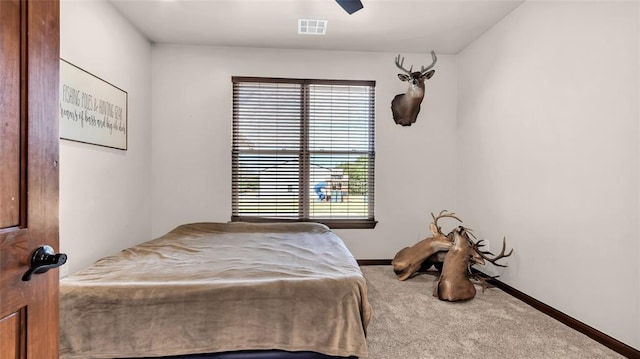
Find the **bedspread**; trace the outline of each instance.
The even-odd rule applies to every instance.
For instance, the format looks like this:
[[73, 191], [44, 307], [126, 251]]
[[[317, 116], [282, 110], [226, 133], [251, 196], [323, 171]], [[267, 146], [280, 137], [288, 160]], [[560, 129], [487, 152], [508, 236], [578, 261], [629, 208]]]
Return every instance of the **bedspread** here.
[[323, 225], [310, 223], [283, 224], [216, 223], [194, 223], [180, 226], [161, 237], [124, 250], [119, 254], [102, 259], [85, 269], [60, 281], [60, 358], [102, 358], [173, 355], [255, 349], [279, 349], [291, 351], [312, 351], [329, 355], [367, 357], [366, 329], [372, 313], [367, 299], [366, 282], [355, 260], [340, 238]]

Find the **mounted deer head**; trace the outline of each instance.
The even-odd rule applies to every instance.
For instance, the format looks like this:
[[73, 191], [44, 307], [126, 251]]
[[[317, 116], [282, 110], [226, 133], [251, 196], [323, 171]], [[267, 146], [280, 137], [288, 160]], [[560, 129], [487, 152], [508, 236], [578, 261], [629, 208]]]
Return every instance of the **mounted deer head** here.
[[424, 96], [425, 85], [424, 81], [431, 78], [436, 70], [431, 70], [437, 61], [437, 57], [434, 51], [431, 51], [433, 61], [428, 67], [421, 66], [421, 71], [412, 72], [413, 65], [409, 70], [403, 68], [404, 58], [398, 55], [395, 60], [396, 66], [401, 69], [404, 73], [397, 74], [400, 80], [409, 82], [409, 87], [406, 93], [396, 95], [392, 101], [391, 106], [393, 116], [395, 123], [404, 126], [411, 126], [416, 120], [420, 110], [420, 106]]
[[465, 300], [473, 298], [476, 293], [475, 287], [469, 278], [468, 273], [471, 263], [484, 264], [483, 258], [478, 255], [474, 248], [472, 241], [470, 240], [464, 227], [460, 226], [453, 231], [453, 246], [447, 253], [445, 257], [441, 275], [434, 289], [434, 295], [442, 300], [455, 301]]
[[424, 239], [411, 247], [406, 247], [399, 251], [394, 257], [392, 261], [393, 269], [401, 282], [413, 276], [419, 270], [426, 259], [432, 256], [436, 256], [438, 253], [445, 252], [451, 248], [452, 244], [452, 233], [445, 235], [438, 224], [438, 220], [442, 218], [452, 218], [462, 222], [454, 213], [446, 213], [446, 211], [441, 211], [438, 216], [431, 214], [433, 221], [430, 225], [430, 230], [433, 236]]
[[471, 266], [475, 264], [485, 265], [485, 260], [497, 266], [504, 267], [506, 266], [496, 262], [500, 259], [508, 257], [513, 253], [513, 249], [507, 254], [505, 254], [506, 244], [506, 239], [503, 239], [503, 243], [501, 253], [494, 257], [487, 256], [490, 252], [480, 250], [482, 246], [482, 240], [475, 242], [469, 238], [469, 229], [460, 226], [453, 231], [453, 246], [450, 248], [445, 256], [441, 275], [435, 286], [433, 295], [442, 300], [453, 301], [459, 301], [471, 299], [475, 296], [476, 292], [475, 286], [471, 279], [478, 280], [483, 287], [483, 292], [487, 285], [486, 280], [471, 271]]

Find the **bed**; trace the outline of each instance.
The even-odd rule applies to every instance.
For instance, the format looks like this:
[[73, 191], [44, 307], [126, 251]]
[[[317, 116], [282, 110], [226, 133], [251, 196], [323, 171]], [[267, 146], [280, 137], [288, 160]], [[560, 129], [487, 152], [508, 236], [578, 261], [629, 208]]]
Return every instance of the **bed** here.
[[169, 357], [182, 358], [367, 358], [366, 331], [371, 315], [365, 280], [355, 260], [340, 238], [323, 225], [312, 223], [198, 223], [181, 225], [163, 236], [124, 250], [116, 255], [103, 258], [84, 270], [60, 280], [60, 359]]

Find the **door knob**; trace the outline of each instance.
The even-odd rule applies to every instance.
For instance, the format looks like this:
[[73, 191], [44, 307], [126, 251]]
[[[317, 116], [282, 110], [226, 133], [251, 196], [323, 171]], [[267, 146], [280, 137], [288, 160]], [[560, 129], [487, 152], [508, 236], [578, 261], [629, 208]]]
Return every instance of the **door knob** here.
[[31, 258], [30, 269], [22, 276], [22, 281], [30, 281], [32, 274], [39, 274], [47, 272], [50, 269], [58, 267], [66, 263], [67, 255], [63, 253], [56, 254], [51, 246], [45, 245], [35, 250]]

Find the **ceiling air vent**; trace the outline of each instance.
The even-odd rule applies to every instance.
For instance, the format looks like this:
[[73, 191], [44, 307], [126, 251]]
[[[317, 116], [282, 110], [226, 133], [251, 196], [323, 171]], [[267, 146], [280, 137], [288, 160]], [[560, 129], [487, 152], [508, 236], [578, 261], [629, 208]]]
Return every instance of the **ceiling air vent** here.
[[303, 19], [298, 19], [298, 34], [311, 35], [325, 35], [327, 26], [327, 20]]

